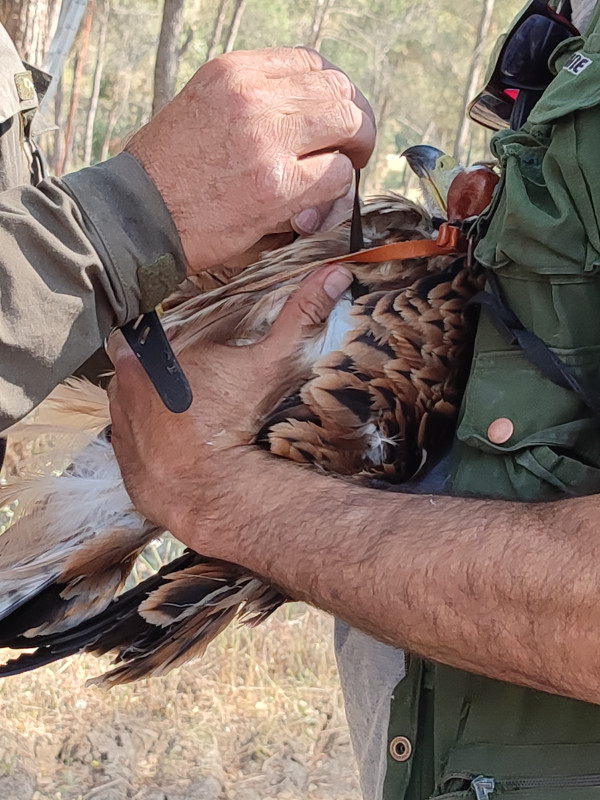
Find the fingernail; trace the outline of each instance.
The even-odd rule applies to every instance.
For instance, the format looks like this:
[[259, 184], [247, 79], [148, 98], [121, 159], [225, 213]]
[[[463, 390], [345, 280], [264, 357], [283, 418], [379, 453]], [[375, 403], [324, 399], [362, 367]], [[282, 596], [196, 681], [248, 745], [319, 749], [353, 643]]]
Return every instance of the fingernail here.
[[320, 219], [318, 211], [314, 208], [309, 208], [299, 213], [293, 220], [295, 227], [306, 233], [312, 233], [316, 231], [319, 225]]
[[323, 285], [324, 290], [329, 297], [334, 300], [338, 299], [349, 287], [353, 280], [353, 275], [347, 268], [340, 266], [328, 275]]

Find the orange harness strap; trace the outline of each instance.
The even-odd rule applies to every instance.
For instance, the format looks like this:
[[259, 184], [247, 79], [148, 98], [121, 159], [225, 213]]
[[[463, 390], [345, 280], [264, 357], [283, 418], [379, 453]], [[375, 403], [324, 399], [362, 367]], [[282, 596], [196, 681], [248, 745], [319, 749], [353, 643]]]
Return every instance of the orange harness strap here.
[[416, 240], [399, 242], [368, 249], [331, 259], [332, 263], [344, 262], [375, 263], [391, 260], [401, 260], [434, 256], [456, 254], [466, 251], [465, 241], [463, 236], [458, 228], [447, 223], [443, 223], [440, 227], [438, 236], [436, 240]]

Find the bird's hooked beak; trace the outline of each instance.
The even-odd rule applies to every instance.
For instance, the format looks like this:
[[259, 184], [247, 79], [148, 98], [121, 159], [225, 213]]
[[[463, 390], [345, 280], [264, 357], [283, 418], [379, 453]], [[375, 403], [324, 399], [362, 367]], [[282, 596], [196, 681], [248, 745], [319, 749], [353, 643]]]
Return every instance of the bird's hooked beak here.
[[425, 203], [432, 216], [447, 218], [447, 199], [450, 186], [459, 173], [463, 172], [463, 167], [456, 162], [453, 157], [430, 145], [417, 145], [407, 149], [401, 154], [406, 160], [419, 179], [424, 196]]

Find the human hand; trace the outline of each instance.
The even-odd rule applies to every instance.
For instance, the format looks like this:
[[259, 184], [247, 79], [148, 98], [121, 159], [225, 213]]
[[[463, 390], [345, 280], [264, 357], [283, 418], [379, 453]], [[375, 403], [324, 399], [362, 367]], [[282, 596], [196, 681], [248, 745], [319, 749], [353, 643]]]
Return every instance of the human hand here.
[[245, 251], [263, 236], [291, 229], [305, 234], [329, 226], [346, 214], [354, 167], [364, 167], [372, 151], [375, 137], [374, 115], [366, 99], [346, 75], [313, 50], [299, 47], [229, 53], [203, 65], [182, 92], [128, 142], [125, 149], [141, 163], [159, 190], [179, 232], [191, 275]]
[[[235, 558], [236, 532], [223, 523], [232, 504], [244, 503], [252, 489], [249, 483], [254, 467], [255, 448], [246, 448], [258, 426], [260, 414], [273, 390], [285, 380], [289, 359], [294, 356], [306, 329], [325, 321], [337, 300], [352, 282], [352, 274], [342, 265], [329, 265], [318, 270], [305, 279], [288, 301], [266, 337], [254, 346], [232, 347], [203, 343], [180, 354], [180, 361], [192, 388], [194, 400], [188, 412], [175, 416], [164, 407], [146, 375], [120, 333], [114, 334], [109, 341], [109, 354], [115, 366], [115, 375], [109, 387], [112, 424], [112, 441], [126, 487], [136, 507], [151, 520], [167, 528], [183, 541], [206, 555], [231, 560]], [[211, 521], [210, 526], [196, 527], [200, 513]], [[247, 457], [253, 462], [246, 471], [242, 464]]]
[[291, 225], [294, 231], [301, 235], [309, 235], [321, 231], [331, 230], [341, 223], [350, 218], [353, 208], [355, 192], [355, 188], [353, 184], [348, 192], [340, 198], [332, 202], [316, 207], [309, 208], [292, 218]]
[[258, 261], [266, 254], [291, 243], [294, 239], [294, 232], [302, 236], [307, 236], [318, 231], [327, 231], [331, 230], [341, 223], [350, 219], [352, 214], [354, 198], [354, 186], [350, 191], [340, 199], [316, 208], [309, 209], [291, 220], [293, 231], [270, 234], [264, 236], [240, 254], [221, 262], [224, 267], [235, 270], [239, 270]]

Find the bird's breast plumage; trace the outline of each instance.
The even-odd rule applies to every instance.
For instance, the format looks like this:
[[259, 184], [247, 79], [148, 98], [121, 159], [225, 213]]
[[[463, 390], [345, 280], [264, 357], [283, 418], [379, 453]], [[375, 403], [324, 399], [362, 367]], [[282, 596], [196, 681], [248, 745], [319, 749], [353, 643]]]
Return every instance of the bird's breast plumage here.
[[[374, 475], [396, 481], [406, 480], [434, 453], [442, 431], [451, 434], [468, 362], [471, 336], [462, 313], [467, 301], [480, 289], [480, 280], [458, 257], [449, 255], [369, 263], [348, 263], [359, 289], [355, 298], [348, 292], [338, 302], [327, 323], [308, 332], [297, 357], [285, 379], [285, 389], [257, 432], [256, 441], [278, 455], [343, 475]], [[232, 344], [251, 344], [265, 335], [286, 300], [303, 276], [324, 260], [332, 260], [347, 253], [348, 233], [347, 225], [334, 232], [299, 241], [265, 257], [224, 286], [185, 300], [164, 320], [174, 333], [174, 346], [179, 352], [192, 344], [190, 326], [182, 325], [187, 316], [195, 319], [193, 342], [203, 337]], [[400, 196], [390, 195], [367, 204], [362, 212], [366, 247], [437, 236], [432, 220], [422, 208]], [[444, 425], [436, 425], [436, 441], [428, 441], [428, 421], [432, 414], [442, 418]], [[231, 323], [224, 329], [221, 320], [227, 319]]]

